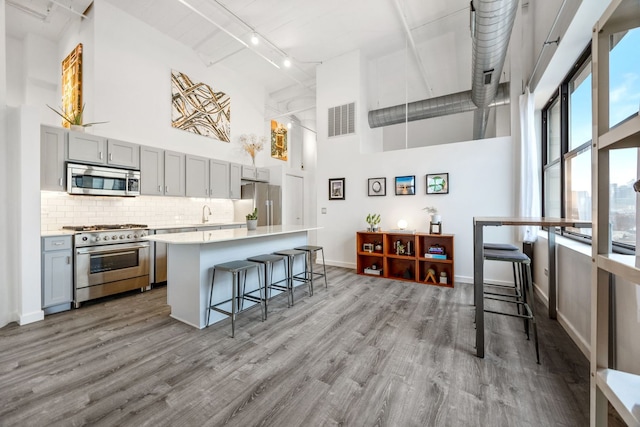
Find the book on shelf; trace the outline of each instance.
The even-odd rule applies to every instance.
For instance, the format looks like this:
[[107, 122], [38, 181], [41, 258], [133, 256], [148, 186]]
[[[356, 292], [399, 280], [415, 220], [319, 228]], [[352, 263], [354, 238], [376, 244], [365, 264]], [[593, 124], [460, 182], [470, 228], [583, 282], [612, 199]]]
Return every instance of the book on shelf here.
[[376, 275], [380, 276], [381, 274], [382, 276], [382, 270], [367, 268], [365, 268], [364, 271], [365, 274]]
[[424, 258], [438, 259], [447, 259], [447, 255], [445, 254], [437, 254], [425, 253], [424, 256]]

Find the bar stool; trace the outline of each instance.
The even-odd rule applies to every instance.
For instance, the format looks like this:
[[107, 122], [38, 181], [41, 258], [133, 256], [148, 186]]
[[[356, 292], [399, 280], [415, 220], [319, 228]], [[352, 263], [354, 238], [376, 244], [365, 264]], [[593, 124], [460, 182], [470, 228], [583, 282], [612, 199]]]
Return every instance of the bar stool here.
[[[258, 268], [259, 264], [244, 260], [237, 260], [215, 265], [213, 268], [210, 293], [209, 308], [207, 315], [206, 324], [208, 328], [211, 309], [231, 317], [232, 333], [233, 338], [235, 334], [235, 325], [236, 315], [240, 304], [240, 311], [242, 310], [244, 298], [261, 303], [262, 316], [262, 320], [265, 320], [264, 288], [261, 282]], [[228, 272], [232, 274], [232, 298], [213, 305], [213, 289], [216, 275], [216, 271], [224, 272]], [[246, 278], [248, 271], [255, 268], [258, 278], [258, 289], [245, 293]], [[220, 308], [219, 306], [227, 303], [231, 301], [231, 312]], [[260, 291], [260, 298], [256, 297], [250, 294]], [[243, 276], [242, 290], [240, 290], [240, 276]]]
[[[324, 257], [323, 246], [318, 246], [306, 245], [304, 246], [296, 247], [295, 250], [301, 250], [305, 251], [307, 255], [305, 258], [305, 279], [310, 281], [311, 296], [313, 293], [313, 286], [314, 276], [320, 277], [324, 277], [325, 283], [325, 288], [328, 288], [326, 276], [326, 266], [324, 261]], [[313, 272], [313, 256], [317, 251], [322, 251], [323, 273]]]
[[297, 280], [300, 281], [307, 282], [309, 286], [309, 294], [312, 295], [313, 291], [310, 281], [306, 280], [306, 278], [300, 278], [300, 274], [305, 274], [304, 272], [296, 275], [293, 274], [293, 267], [296, 256], [305, 255], [306, 257], [306, 252], [301, 250], [293, 249], [287, 249], [274, 252], [275, 255], [281, 255], [287, 257], [287, 289], [289, 293], [290, 297], [290, 303], [289, 307], [294, 305], [293, 280]]
[[484, 250], [484, 256], [485, 260], [509, 262], [515, 265], [517, 264], [521, 270], [524, 270], [520, 277], [523, 297], [514, 299], [497, 296], [486, 296], [483, 298], [514, 304], [522, 308], [522, 312], [517, 314], [485, 309], [484, 312], [509, 316], [514, 317], [523, 318], [525, 322], [525, 330], [529, 340], [529, 329], [528, 324], [531, 320], [533, 327], [537, 363], [540, 364], [538, 337], [536, 324], [533, 307], [534, 301], [532, 285], [531, 264], [530, 258], [520, 251], [504, 250], [489, 250]]
[[[283, 267], [286, 276], [286, 265], [285, 256], [273, 254], [264, 254], [262, 255], [254, 256], [247, 259], [249, 261], [258, 263], [263, 265], [264, 271], [265, 298], [264, 302], [265, 320], [266, 320], [268, 313], [268, 301], [271, 297], [271, 288], [287, 292], [288, 304], [291, 297], [292, 299], [292, 290], [287, 286], [278, 285], [278, 283], [285, 282], [289, 282], [288, 277], [285, 278], [276, 282], [273, 282], [273, 271], [274, 263], [281, 261], [283, 262]], [[270, 279], [267, 283], [267, 278], [270, 271]]]
[[[499, 284], [485, 283], [484, 285], [515, 292], [512, 294], [506, 294], [502, 292], [483, 291], [485, 295], [494, 295], [515, 298], [521, 299], [523, 296], [520, 284], [522, 283], [522, 272], [520, 269], [516, 269], [516, 263], [512, 263], [513, 274], [514, 280], [513, 284]], [[484, 243], [483, 246], [484, 250], [513, 251], [520, 251], [515, 245], [504, 243]], [[520, 313], [519, 306], [517, 312]], [[518, 280], [518, 276], [520, 276], [520, 280]]]

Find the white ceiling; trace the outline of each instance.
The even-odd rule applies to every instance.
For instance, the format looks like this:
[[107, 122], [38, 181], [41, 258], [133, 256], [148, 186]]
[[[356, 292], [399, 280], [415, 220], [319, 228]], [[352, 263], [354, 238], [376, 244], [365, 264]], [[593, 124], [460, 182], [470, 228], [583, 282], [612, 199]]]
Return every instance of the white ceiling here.
[[[368, 59], [376, 59], [406, 49], [407, 37], [403, 20], [409, 29], [420, 56], [425, 77], [438, 96], [449, 92], [447, 80], [459, 80], [461, 76], [471, 75], [470, 40], [468, 28], [468, 0], [181, 0], [105, 0], [197, 52], [206, 64], [220, 64], [231, 69], [240, 69], [251, 78], [265, 86], [273, 109], [268, 114], [286, 113], [315, 103], [315, 73], [316, 65], [359, 48]], [[78, 19], [77, 12], [83, 12], [92, 5], [92, 0], [6, 0], [7, 34], [21, 39], [26, 32], [34, 32], [49, 39], [58, 40], [71, 20]], [[452, 52], [464, 55], [463, 61], [445, 63], [441, 57]], [[258, 46], [253, 46], [250, 40], [253, 30], [263, 38]], [[293, 65], [288, 69], [281, 65], [285, 56], [291, 57]], [[246, 47], [214, 24], [247, 43]], [[273, 67], [264, 57], [280, 65], [280, 69]]]

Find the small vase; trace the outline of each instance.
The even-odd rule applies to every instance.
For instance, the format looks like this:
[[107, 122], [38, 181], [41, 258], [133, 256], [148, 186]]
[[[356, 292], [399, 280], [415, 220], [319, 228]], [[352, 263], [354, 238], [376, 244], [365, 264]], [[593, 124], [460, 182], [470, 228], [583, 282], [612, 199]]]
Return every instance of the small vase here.
[[85, 127], [80, 125], [70, 125], [70, 130], [77, 132], [85, 132]]
[[256, 230], [258, 220], [249, 220], [248, 218], [247, 223], [247, 230]]

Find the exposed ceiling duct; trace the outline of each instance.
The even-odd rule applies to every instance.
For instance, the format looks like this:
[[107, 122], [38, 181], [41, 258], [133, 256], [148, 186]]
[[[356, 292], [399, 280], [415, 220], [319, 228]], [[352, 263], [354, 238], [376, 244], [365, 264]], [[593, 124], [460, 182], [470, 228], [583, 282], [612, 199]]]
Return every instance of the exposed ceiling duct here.
[[[471, 90], [452, 94], [395, 106], [369, 111], [368, 116], [369, 127], [374, 128], [386, 126], [412, 121], [420, 120], [476, 110], [478, 107], [473, 103]], [[497, 92], [495, 97], [488, 105], [488, 107], [493, 107], [510, 104], [509, 83], [503, 83], [497, 86]]]
[[368, 120], [371, 128], [379, 127], [470, 111], [475, 111], [473, 139], [484, 138], [488, 122], [489, 109], [496, 106], [505, 105], [510, 103], [508, 83], [499, 83], [517, 10], [518, 0], [476, 0], [470, 2], [470, 22], [472, 41], [472, 90], [414, 102], [408, 104], [408, 111], [405, 104], [369, 111]]
[[471, 0], [471, 26], [472, 48], [473, 55], [472, 60], [472, 99], [478, 109], [474, 114], [474, 139], [484, 138], [489, 114], [486, 110], [497, 94], [499, 82], [505, 60], [517, 9], [518, 0]]

